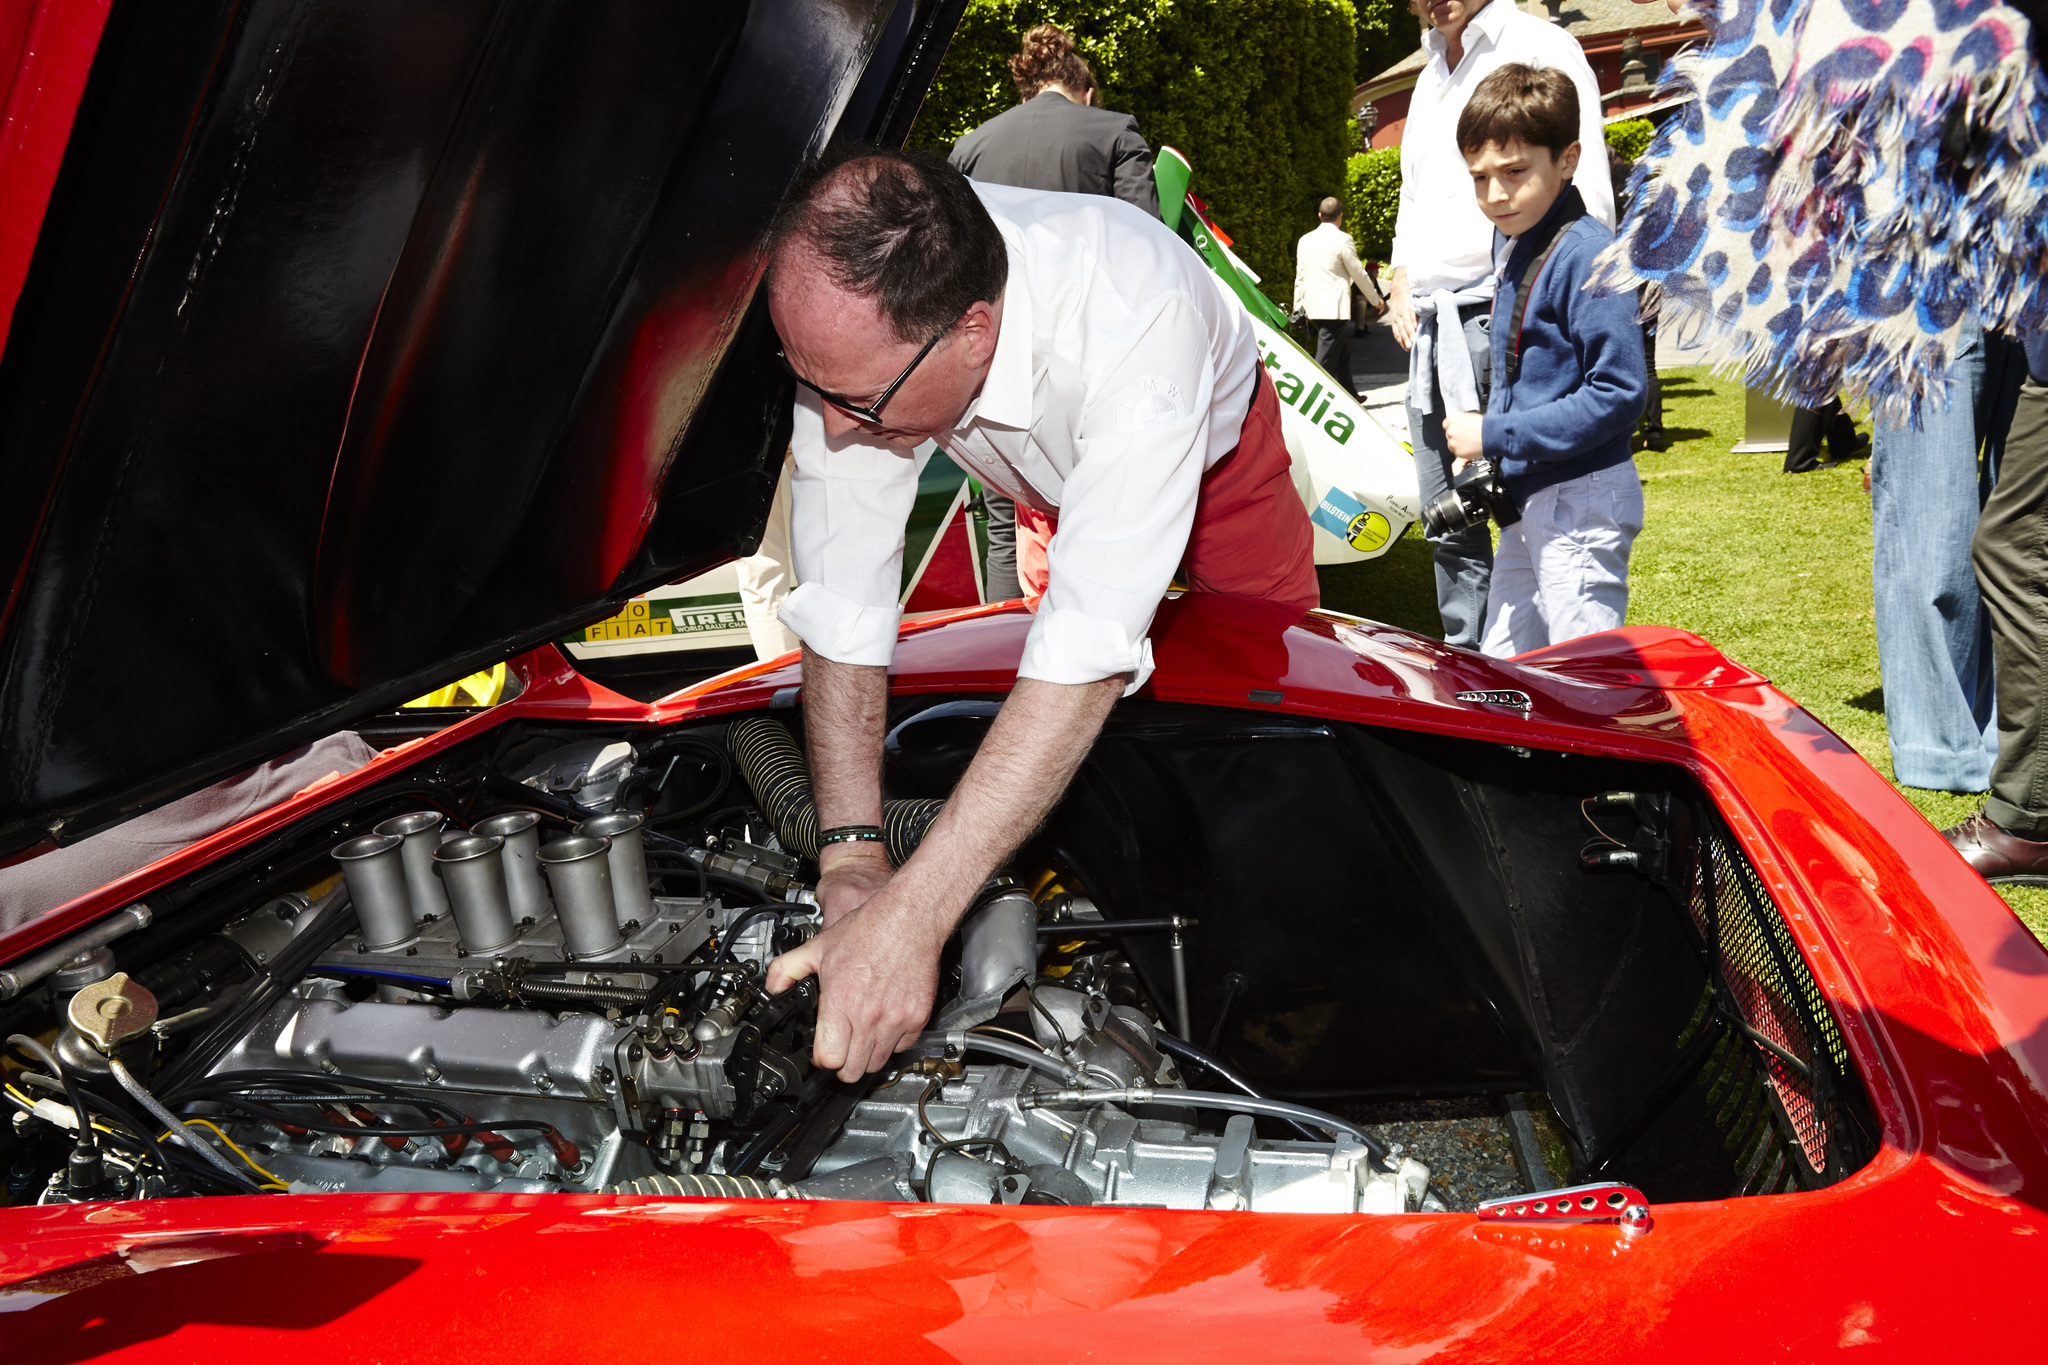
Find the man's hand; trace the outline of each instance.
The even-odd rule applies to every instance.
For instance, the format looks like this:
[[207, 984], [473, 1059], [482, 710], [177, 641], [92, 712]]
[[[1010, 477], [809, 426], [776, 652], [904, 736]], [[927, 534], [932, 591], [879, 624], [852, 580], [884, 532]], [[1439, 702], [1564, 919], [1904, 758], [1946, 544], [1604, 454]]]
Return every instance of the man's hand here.
[[819, 976], [818, 1026], [814, 1041], [813, 1063], [849, 1082], [884, 1068], [891, 1054], [911, 1045], [926, 1024], [933, 1006], [940, 950], [951, 929], [952, 915], [935, 915], [912, 904], [896, 885], [881, 890], [812, 939], [771, 962], [765, 985], [773, 995], [814, 972]]
[[[1122, 676], [1078, 685], [1020, 678], [962, 778], [913, 857], [878, 886], [859, 888], [851, 870], [845, 875], [846, 891], [832, 890], [830, 899], [859, 897], [858, 908], [835, 909], [833, 922], [817, 937], [771, 962], [766, 985], [775, 994], [816, 971], [820, 979], [819, 1021], [812, 1061], [850, 1081], [884, 1065], [891, 1054], [913, 1041], [933, 1008], [937, 958], [946, 938], [988, 878], [1045, 817], [1070, 781], [1124, 687]], [[854, 753], [850, 738], [859, 727], [834, 725], [827, 717], [851, 715], [854, 708], [833, 707], [806, 715], [814, 752]], [[817, 675], [836, 679], [820, 692], [836, 697], [843, 666], [828, 663]], [[828, 811], [821, 783], [820, 812]], [[872, 731], [879, 751], [879, 724]]]
[[821, 873], [817, 891], [823, 925], [828, 928], [865, 903], [888, 884], [893, 872], [887, 856], [878, 843], [831, 844], [821, 854]]
[[1455, 460], [1453, 473], [1461, 471], [1464, 464], [1483, 456], [1483, 415], [1477, 412], [1446, 413], [1443, 421], [1446, 443]]
[[1389, 319], [1395, 339], [1405, 349], [1411, 349], [1418, 330], [1418, 321], [1411, 299], [1407, 267], [1398, 267], [1393, 271], [1391, 293], [1388, 302]]

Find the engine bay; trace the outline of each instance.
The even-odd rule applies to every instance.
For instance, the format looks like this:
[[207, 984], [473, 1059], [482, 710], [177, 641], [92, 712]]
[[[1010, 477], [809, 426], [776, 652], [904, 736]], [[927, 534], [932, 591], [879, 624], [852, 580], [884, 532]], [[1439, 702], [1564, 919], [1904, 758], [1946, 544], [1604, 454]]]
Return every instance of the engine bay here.
[[[1458, 1174], [1389, 1142], [1372, 1106], [1417, 1101], [1539, 1106], [1562, 1137], [1561, 1163], [1526, 1157], [1511, 1194], [1624, 1176], [1660, 1199], [1793, 1191], [1840, 1180], [1876, 1148], [1860, 1084], [1754, 873], [1682, 773], [1579, 756], [1212, 708], [1126, 704], [1057, 811], [978, 897], [947, 951], [928, 1029], [884, 1070], [851, 1085], [811, 1066], [816, 980], [768, 995], [767, 964], [817, 932], [817, 822], [795, 708], [671, 727], [503, 725], [71, 939], [4, 974], [10, 1203], [269, 1193], [600, 1193], [1388, 1214], [1451, 1210]], [[891, 714], [884, 823], [892, 862], [910, 857], [980, 740], [997, 700], [901, 698]]]

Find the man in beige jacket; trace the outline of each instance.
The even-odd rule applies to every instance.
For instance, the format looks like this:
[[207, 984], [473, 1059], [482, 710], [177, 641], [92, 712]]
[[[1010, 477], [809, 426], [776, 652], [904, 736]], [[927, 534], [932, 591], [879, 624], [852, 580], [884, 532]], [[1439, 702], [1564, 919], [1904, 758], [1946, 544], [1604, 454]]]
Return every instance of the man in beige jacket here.
[[1370, 307], [1384, 309], [1384, 303], [1369, 273], [1363, 268], [1350, 235], [1342, 229], [1342, 203], [1333, 197], [1324, 199], [1319, 207], [1319, 225], [1298, 240], [1293, 308], [1317, 327], [1316, 362], [1348, 392], [1354, 392], [1349, 343], [1353, 332], [1351, 290], [1354, 285], [1361, 290]]

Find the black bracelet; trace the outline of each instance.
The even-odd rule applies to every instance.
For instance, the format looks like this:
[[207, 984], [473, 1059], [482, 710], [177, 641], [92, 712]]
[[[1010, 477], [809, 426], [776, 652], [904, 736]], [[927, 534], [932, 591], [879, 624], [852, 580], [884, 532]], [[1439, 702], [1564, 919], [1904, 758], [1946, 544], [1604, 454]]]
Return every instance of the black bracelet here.
[[882, 843], [887, 839], [883, 828], [871, 825], [848, 825], [825, 830], [819, 836], [820, 852], [827, 845], [843, 843]]

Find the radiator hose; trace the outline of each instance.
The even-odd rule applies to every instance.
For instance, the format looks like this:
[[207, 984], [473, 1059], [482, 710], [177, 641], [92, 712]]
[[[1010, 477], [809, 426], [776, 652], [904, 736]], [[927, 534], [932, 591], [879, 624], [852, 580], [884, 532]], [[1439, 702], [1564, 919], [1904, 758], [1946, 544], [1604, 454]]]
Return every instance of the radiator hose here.
[[[765, 717], [752, 717], [735, 722], [727, 730], [727, 746], [785, 850], [815, 861], [818, 856], [820, 825], [807, 762], [791, 733], [781, 722]], [[886, 850], [892, 864], [899, 867], [910, 857], [943, 807], [943, 801], [926, 799], [885, 801], [882, 820]]]

